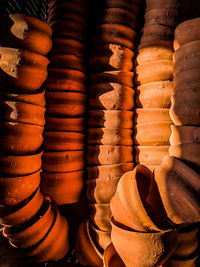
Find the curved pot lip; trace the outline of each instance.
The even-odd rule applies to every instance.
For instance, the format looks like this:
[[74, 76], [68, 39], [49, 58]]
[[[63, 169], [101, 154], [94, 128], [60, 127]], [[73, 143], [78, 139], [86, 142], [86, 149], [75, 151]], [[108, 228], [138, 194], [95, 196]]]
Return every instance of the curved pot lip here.
[[2, 121], [1, 123], [0, 121], [0, 126], [3, 125], [5, 126], [3, 127], [14, 127], [14, 128], [16, 127], [25, 128], [21, 126], [24, 126], [30, 128], [30, 127], [35, 128], [41, 129], [39, 130], [42, 131], [44, 130], [44, 126], [41, 126], [34, 124], [20, 122], [8, 121]]
[[26, 179], [26, 178], [28, 179], [35, 176], [40, 174], [42, 170], [41, 167], [40, 169], [36, 171], [33, 173], [23, 175], [19, 176], [3, 176], [5, 177], [0, 176], [0, 181], [4, 181], [4, 179], [6, 183], [6, 180], [9, 180], [9, 183], [13, 181], [12, 180], [16, 182], [17, 179]]
[[[113, 243], [111, 242], [104, 251], [103, 258], [104, 267], [125, 267], [125, 265], [115, 249]], [[111, 260], [113, 256], [119, 256], [119, 260], [121, 260], [120, 265], [121, 266], [113, 266], [110, 264], [110, 260]]]
[[28, 155], [8, 155], [0, 154], [0, 158], [3, 158], [8, 160], [9, 161], [11, 159], [15, 159], [21, 161], [27, 158], [29, 159], [30, 158], [35, 157], [39, 157], [39, 159], [42, 155], [43, 153], [43, 149], [42, 151], [33, 153], [34, 154]]
[[25, 111], [23, 110], [23, 106], [26, 106], [31, 109], [31, 112], [34, 112], [35, 107], [36, 109], [40, 109], [41, 111], [42, 113], [42, 111], [45, 112], [46, 108], [43, 106], [38, 105], [36, 104], [19, 101], [9, 100], [0, 100], [1, 105], [3, 103], [10, 105], [9, 104], [9, 103], [13, 105], [14, 107], [17, 103], [18, 107], [19, 105], [22, 106], [21, 109], [22, 107], [22, 111]]

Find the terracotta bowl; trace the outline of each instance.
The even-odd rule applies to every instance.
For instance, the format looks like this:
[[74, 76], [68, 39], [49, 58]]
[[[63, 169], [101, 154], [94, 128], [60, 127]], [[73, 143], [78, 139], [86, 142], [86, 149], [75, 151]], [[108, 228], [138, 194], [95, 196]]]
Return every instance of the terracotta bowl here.
[[47, 115], [50, 115], [55, 117], [62, 116], [60, 117], [67, 116], [82, 116], [85, 112], [86, 108], [85, 103], [86, 99], [86, 95], [82, 93], [76, 92], [48, 92], [46, 93], [47, 105]]
[[[174, 84], [174, 92], [181, 93], [180, 101], [184, 101], [182, 97], [184, 96], [187, 98], [188, 93], [190, 97], [190, 94], [192, 98], [191, 99], [189, 97], [188, 105], [190, 105], [192, 99], [192, 101], [197, 101], [198, 98], [197, 99], [193, 99], [193, 94], [196, 94], [194, 93], [199, 91], [198, 90], [200, 82], [200, 77], [199, 70], [200, 68], [196, 68], [192, 69], [186, 70], [183, 72], [179, 72], [176, 76], [175, 75], [173, 80]], [[195, 79], [193, 78], [194, 76], [195, 78]], [[196, 96], [198, 97], [198, 95]], [[183, 96], [182, 95], [183, 93]]]
[[115, 177], [121, 177], [126, 171], [130, 171], [133, 170], [134, 164], [135, 163], [118, 163], [120, 164], [104, 165], [99, 165], [95, 166], [87, 167], [87, 179], [103, 179], [101, 180], [107, 179], [111, 179]]
[[90, 75], [91, 82], [92, 84], [107, 83], [119, 83], [119, 84], [133, 88], [134, 87], [133, 76], [134, 78], [134, 73], [129, 71], [106, 71], [99, 73]]
[[[5, 87], [14, 88], [14, 92], [21, 93], [32, 93], [37, 91], [41, 86], [47, 77], [47, 67], [49, 60], [45, 57], [41, 55], [29, 51], [25, 51], [13, 48], [4, 47], [0, 47], [0, 54], [1, 58], [0, 63], [0, 76]], [[11, 90], [13, 89], [8, 89]]]
[[96, 227], [97, 228], [102, 231], [109, 231], [111, 230], [110, 217], [111, 217], [110, 204], [103, 204], [98, 203], [94, 204], [89, 204], [90, 206], [90, 219], [91, 221]]
[[132, 129], [133, 127], [133, 116], [134, 112], [133, 111], [115, 110], [89, 110], [88, 127], [91, 128], [96, 127], [115, 128], [119, 128]]
[[135, 146], [135, 149], [136, 153], [135, 158], [136, 162], [141, 164], [148, 165], [160, 165], [164, 156], [168, 155], [169, 146]]
[[0, 125], [1, 133], [0, 144], [0, 148], [2, 152], [11, 154], [20, 155], [28, 155], [36, 153], [41, 146], [41, 145], [43, 141], [43, 131], [44, 127], [24, 123], [14, 122], [1, 122]]
[[90, 94], [89, 100], [88, 98], [90, 108], [97, 109], [118, 110], [132, 110], [134, 106], [134, 99], [135, 91], [130, 87], [125, 86], [118, 83], [115, 83], [112, 82], [108, 83], [103, 83], [95, 84], [91, 86], [90, 87], [89, 96]]
[[55, 214], [52, 209], [50, 203], [44, 202], [43, 205], [31, 222], [25, 227], [18, 227], [20, 228], [14, 227], [4, 227], [3, 232], [4, 236], [8, 238], [11, 245], [18, 248], [27, 248], [31, 247], [35, 245], [44, 238], [50, 229], [52, 225], [55, 218]]
[[148, 83], [141, 85], [136, 88], [136, 103], [137, 107], [142, 108], [169, 108], [171, 103], [171, 100], [170, 100], [173, 90], [174, 87], [173, 82], [169, 81], [158, 81], [156, 82]]
[[40, 170], [37, 172], [29, 175], [16, 177], [1, 177], [0, 180], [0, 205], [5, 206], [10, 206], [10, 207], [19, 205], [21, 203], [31, 196], [36, 189], [37, 189], [40, 184], [40, 179], [41, 181], [40, 174]]
[[69, 54], [58, 54], [56, 55], [52, 53], [52, 56], [51, 54], [49, 55], [50, 63], [50, 67], [55, 68], [61, 68], [74, 70], [79, 71], [82, 73], [85, 73], [85, 62], [80, 58], [75, 55]]
[[18, 226], [29, 221], [38, 211], [41, 208], [44, 198], [40, 191], [39, 187], [31, 196], [30, 198], [21, 205], [17, 207], [11, 208], [4, 207], [0, 207], [0, 224], [4, 225], [5, 226]]
[[13, 176], [15, 177], [28, 175], [36, 172], [41, 168], [42, 162], [41, 158], [42, 156], [42, 152], [36, 154], [24, 156], [1, 155], [0, 156], [0, 173], [1, 173], [0, 177], [4, 176], [8, 177]]
[[38, 262], [42, 262], [50, 260], [57, 261], [61, 260], [66, 254], [68, 252], [70, 245], [69, 246], [68, 233], [68, 224], [66, 219], [56, 210], [56, 214], [55, 219], [50, 229], [44, 238], [35, 246], [28, 251], [27, 254], [36, 261]]
[[[28, 16], [21, 14], [11, 14], [8, 16], [2, 16], [1, 20], [1, 24], [5, 26], [0, 32], [2, 37], [1, 42], [2, 46], [7, 46], [19, 48], [29, 50], [37, 53], [42, 55], [46, 55], [51, 49], [52, 45], [51, 37], [52, 33], [52, 29], [45, 23], [38, 19]], [[20, 33], [19, 31], [20, 28]]]
[[54, 131], [49, 131], [51, 132], [46, 131], [48, 132], [44, 132], [44, 144], [43, 142], [44, 150], [47, 151], [56, 151], [75, 150], [83, 150], [85, 146], [84, 142], [85, 138], [85, 135], [81, 133], [75, 132]]
[[172, 222], [176, 224], [189, 223], [197, 223], [200, 219], [200, 210], [198, 197], [200, 190], [199, 183], [200, 175], [181, 161], [173, 157], [168, 157], [164, 158], [162, 163], [160, 167], [155, 170], [155, 179], [166, 213], [168, 217]]
[[42, 182], [41, 187], [42, 191], [52, 199], [57, 205], [61, 205], [66, 204], [78, 202], [80, 200], [84, 185], [84, 172], [82, 171], [74, 171], [76, 172], [60, 173], [56, 173], [46, 172], [42, 173]]
[[52, 173], [58, 172], [58, 173], [62, 172], [62, 173], [66, 172], [70, 172], [82, 170], [84, 167], [84, 151], [63, 151], [59, 152], [45, 152], [43, 155], [43, 163], [42, 167], [43, 171], [48, 172], [54, 172]]
[[133, 144], [133, 140], [132, 135], [133, 137], [133, 131], [129, 129], [117, 128], [88, 128], [87, 131], [87, 143], [90, 145], [115, 145], [128, 146], [132, 146]]
[[155, 24], [153, 25], [144, 25], [142, 38], [141, 38], [140, 42], [143, 44], [148, 42], [152, 42], [158, 40], [162, 40], [171, 41], [172, 43], [173, 39], [173, 29], [170, 27], [166, 25], [163, 25]]
[[2, 121], [10, 121], [19, 122], [37, 125], [42, 126], [44, 126], [45, 122], [45, 108], [40, 106], [21, 102], [7, 101], [0, 101], [0, 116]]
[[198, 256], [196, 253], [194, 256], [187, 258], [182, 259], [180, 258], [171, 257], [167, 262], [167, 266], [172, 267], [180, 267], [184, 266], [191, 267], [196, 267], [196, 265], [195, 261], [197, 260]]
[[126, 266], [156, 266], [161, 264], [165, 262], [171, 255], [174, 251], [176, 247], [177, 241], [177, 232], [178, 231], [174, 230], [159, 232], [145, 233], [141, 232], [133, 231], [122, 228], [112, 219], [111, 221], [112, 225], [111, 238], [113, 244], [117, 252], [123, 261]]
[[105, 250], [104, 253], [103, 257], [104, 267], [116, 267], [114, 266], [121, 267], [125, 267], [125, 265], [115, 249], [112, 243], [110, 243]]
[[191, 126], [179, 126], [171, 125], [171, 129], [170, 144], [171, 146], [176, 145], [186, 144], [191, 143], [198, 143], [200, 140], [200, 129], [199, 127]]
[[89, 227], [89, 220], [85, 220], [87, 221], [83, 221], [80, 226], [78, 231], [76, 240], [75, 253], [78, 260], [81, 264], [86, 265], [97, 267], [102, 266], [103, 264], [103, 256], [99, 249], [97, 248], [92, 239]]
[[89, 227], [90, 227], [91, 236], [93, 240], [97, 247], [99, 247], [102, 252], [103, 254], [103, 252], [106, 248], [111, 242], [111, 235], [110, 231], [103, 231], [98, 229], [91, 223]]
[[46, 123], [45, 128], [47, 131], [69, 131], [80, 132], [84, 132], [85, 128], [85, 118], [66, 118], [52, 117], [48, 117], [47, 115], [46, 119]]
[[153, 123], [170, 123], [171, 121], [171, 119], [169, 113], [169, 109], [167, 108], [137, 108], [135, 109], [135, 113], [134, 120], [135, 124]]
[[97, 165], [101, 165], [99, 164], [105, 165], [134, 162], [133, 161], [133, 147], [129, 146], [121, 146], [103, 145], [88, 145], [87, 148], [87, 153], [86, 158], [87, 156], [87, 162], [88, 166]]

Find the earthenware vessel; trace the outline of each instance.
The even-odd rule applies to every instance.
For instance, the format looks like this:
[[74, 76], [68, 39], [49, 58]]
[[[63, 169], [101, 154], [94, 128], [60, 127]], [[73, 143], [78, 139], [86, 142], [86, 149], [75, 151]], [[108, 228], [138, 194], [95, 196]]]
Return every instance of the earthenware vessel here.
[[171, 121], [171, 119], [169, 113], [169, 109], [167, 108], [137, 108], [135, 109], [135, 113], [134, 120], [135, 124], [153, 123], [170, 123]]
[[129, 10], [134, 13], [137, 14], [139, 10], [139, 2], [140, 4], [139, 0], [134, 1], [134, 3], [124, 2], [125, 1], [112, 0], [108, 0], [107, 2], [106, 0], [105, 7], [108, 8], [120, 8]]
[[188, 43], [180, 47], [174, 52], [173, 57], [174, 63], [175, 61], [174, 67], [175, 67], [177, 63], [178, 65], [182, 62], [184, 64], [190, 62], [190, 60], [194, 60], [199, 58], [200, 40], [196, 40]]
[[135, 158], [136, 162], [141, 164], [148, 165], [158, 165], [161, 163], [164, 156], [168, 155], [169, 146], [136, 146], [134, 147], [136, 152]]
[[147, 7], [147, 11], [148, 10], [159, 8], [164, 8], [162, 7], [169, 8], [176, 8], [176, 9], [180, 7], [180, 5], [181, 1], [179, 0], [163, 0], [159, 1], [155, 0], [146, 0]]
[[167, 266], [172, 267], [180, 267], [184, 266], [191, 267], [196, 267], [196, 265], [195, 261], [197, 260], [198, 256], [196, 253], [195, 255], [188, 258], [183, 259], [179, 258], [171, 257], [167, 262]]
[[103, 252], [106, 248], [111, 242], [111, 238], [110, 234], [111, 235], [110, 231], [104, 231], [97, 229], [91, 222], [90, 224], [90, 228], [91, 236], [94, 242], [97, 246], [98, 247], [99, 247], [102, 252], [103, 254]]
[[80, 71], [81, 73], [85, 73], [85, 65], [84, 61], [80, 58], [74, 55], [68, 54], [58, 54], [56, 55], [52, 53], [52, 56], [51, 53], [49, 57], [50, 61], [50, 68], [62, 68], [76, 70], [76, 71]]
[[153, 24], [155, 25], [144, 25], [142, 38], [141, 38], [140, 42], [143, 44], [148, 42], [152, 42], [158, 40], [162, 40], [171, 41], [172, 43], [173, 39], [173, 30], [172, 28], [165, 25]]
[[98, 203], [94, 204], [89, 204], [90, 206], [90, 219], [91, 221], [96, 227], [97, 228], [102, 231], [109, 231], [111, 230], [110, 217], [111, 217], [110, 204], [103, 204]]
[[125, 267], [125, 265], [115, 249], [112, 243], [110, 243], [109, 246], [108, 245], [106, 249], [105, 249], [103, 257], [104, 267], [116, 267], [114, 266], [121, 267]]
[[52, 117], [46, 116], [46, 122], [45, 129], [48, 131], [65, 131], [84, 132], [85, 128], [85, 118], [68, 118]]
[[[193, 68], [195, 69], [190, 69], [183, 71], [185, 72], [180, 72], [176, 75], [175, 75], [173, 80], [174, 84], [174, 92], [177, 92], [178, 91], [186, 97], [186, 96], [190, 91], [191, 96], [193, 94], [199, 90], [200, 78], [199, 70], [200, 68]], [[180, 101], [184, 101], [181, 95]], [[189, 99], [190, 100], [188, 103], [189, 105], [191, 100]], [[193, 101], [196, 99], [192, 100]], [[195, 80], [194, 78], [195, 76]], [[198, 95], [197, 96], [198, 98]]]
[[200, 140], [200, 129], [199, 127], [191, 126], [183, 126], [171, 125], [171, 129], [170, 144], [171, 146], [176, 145], [192, 143], [198, 143]]

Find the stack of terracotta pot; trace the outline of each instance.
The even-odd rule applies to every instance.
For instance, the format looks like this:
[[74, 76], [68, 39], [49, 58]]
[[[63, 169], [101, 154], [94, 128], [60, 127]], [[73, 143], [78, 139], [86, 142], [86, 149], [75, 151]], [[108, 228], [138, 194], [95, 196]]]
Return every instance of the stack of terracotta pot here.
[[137, 88], [136, 93], [135, 128], [134, 142], [137, 146], [135, 147], [136, 151], [136, 162], [146, 165], [152, 170], [158, 166], [161, 162], [163, 157], [168, 154], [171, 119], [169, 115], [170, 99], [173, 88], [173, 76], [172, 72], [173, 66], [173, 28], [177, 25], [179, 10], [179, 0], [173, 1], [163, 1], [146, 0], [145, 21], [142, 37], [138, 49], [138, 54], [136, 60], [136, 74], [137, 72], [136, 82]]
[[4, 26], [2, 31], [5, 33], [0, 36], [0, 43], [5, 46], [0, 48], [0, 56], [1, 98], [0, 107], [1, 119], [0, 126], [1, 130], [0, 141], [0, 148], [1, 152], [0, 159], [0, 224], [4, 226], [3, 231], [4, 236], [8, 238], [11, 245], [17, 247], [27, 249], [28, 255], [35, 259], [36, 261], [57, 260], [63, 257], [69, 249], [68, 236], [68, 226], [67, 222], [52, 205], [51, 202], [46, 201], [40, 190], [41, 157], [42, 155], [41, 147], [43, 140], [43, 132], [45, 121], [45, 104], [44, 91], [41, 87], [47, 76], [47, 66], [49, 62], [45, 56], [50, 50], [52, 45], [51, 38], [52, 30], [48, 25], [37, 19], [18, 14], [2, 17], [0, 23]]
[[86, 94], [85, 57], [85, 41], [87, 5], [84, 1], [68, 1], [56, 0], [50, 2], [49, 15], [49, 23], [52, 27], [53, 31], [53, 48], [50, 55], [50, 65], [48, 69], [49, 74], [46, 83], [46, 97], [47, 107], [46, 124], [44, 136], [43, 175], [42, 186], [42, 190], [54, 200], [58, 205], [72, 203], [79, 201], [83, 188], [84, 183], [83, 179], [84, 173], [84, 148], [85, 136], [84, 132], [85, 128]]

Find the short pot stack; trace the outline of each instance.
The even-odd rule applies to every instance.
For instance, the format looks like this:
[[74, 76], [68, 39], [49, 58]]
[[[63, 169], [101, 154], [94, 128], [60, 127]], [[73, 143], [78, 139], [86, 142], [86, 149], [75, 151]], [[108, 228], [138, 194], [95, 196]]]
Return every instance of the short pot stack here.
[[84, 184], [84, 162], [85, 122], [86, 98], [85, 52], [87, 17], [87, 4], [82, 1], [68, 1], [56, 0], [50, 2], [49, 11], [49, 19], [48, 23], [52, 26], [53, 32], [53, 48], [49, 57], [51, 62], [48, 70], [49, 74], [46, 83], [46, 95], [47, 107], [46, 124], [44, 138], [43, 174], [42, 187], [43, 191], [55, 201], [59, 205], [73, 203], [79, 201], [81, 196]]
[[[30, 257], [39, 262], [49, 260], [59, 260], [65, 255], [69, 248], [68, 237], [68, 224], [64, 217], [46, 200], [40, 190], [40, 177], [42, 161], [41, 159], [42, 155], [41, 147], [43, 140], [43, 132], [45, 121], [45, 101], [44, 92], [41, 87], [47, 76], [47, 66], [50, 62], [45, 56], [50, 50], [52, 45], [51, 38], [52, 30], [48, 25], [37, 19], [18, 14], [14, 14], [0, 18], [4, 33], [0, 38], [0, 44], [5, 46], [0, 48], [0, 60], [1, 94], [0, 109], [1, 119], [0, 126], [1, 130], [0, 143], [0, 224], [4, 226], [3, 231], [4, 236], [8, 238], [11, 245], [25, 250]], [[52, 240], [57, 240], [55, 241], [52, 247]]]
[[169, 115], [170, 99], [173, 88], [173, 76], [172, 72], [173, 66], [173, 28], [177, 25], [178, 19], [180, 1], [158, 1], [151, 0], [146, 1], [145, 22], [136, 60], [136, 86], [137, 84], [136, 93], [135, 128], [134, 142], [137, 146], [135, 147], [136, 151], [136, 162], [147, 166], [152, 170], [158, 166], [161, 162], [163, 157], [168, 154], [171, 120]]

